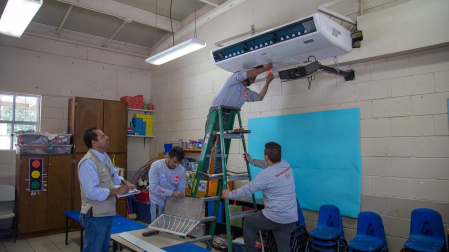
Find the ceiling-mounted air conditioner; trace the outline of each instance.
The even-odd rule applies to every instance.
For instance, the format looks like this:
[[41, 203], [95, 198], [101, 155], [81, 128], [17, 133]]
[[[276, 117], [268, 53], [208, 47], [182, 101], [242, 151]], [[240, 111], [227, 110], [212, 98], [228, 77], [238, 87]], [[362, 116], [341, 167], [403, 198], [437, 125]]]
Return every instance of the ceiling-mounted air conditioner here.
[[255, 35], [227, 46], [211, 51], [211, 57], [214, 63], [219, 67], [230, 72], [234, 72], [251, 69], [257, 66], [272, 62], [275, 70], [282, 69], [291, 66], [301, 64], [310, 59], [317, 60], [341, 55], [350, 52], [352, 48], [352, 41], [349, 31], [323, 14], [319, 13], [314, 14]]

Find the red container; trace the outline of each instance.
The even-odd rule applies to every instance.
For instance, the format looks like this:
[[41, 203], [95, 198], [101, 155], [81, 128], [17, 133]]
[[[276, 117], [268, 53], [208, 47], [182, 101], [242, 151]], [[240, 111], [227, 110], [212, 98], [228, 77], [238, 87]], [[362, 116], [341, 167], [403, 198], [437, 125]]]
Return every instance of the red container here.
[[135, 97], [135, 101], [143, 102], [143, 95], [138, 95], [136, 96]]
[[135, 199], [141, 202], [149, 202], [149, 191], [147, 190], [141, 190], [141, 193], [135, 195]]
[[128, 101], [129, 103], [129, 101], [133, 102], [134, 101], [134, 97], [128, 96], [124, 96], [120, 98], [120, 101]]

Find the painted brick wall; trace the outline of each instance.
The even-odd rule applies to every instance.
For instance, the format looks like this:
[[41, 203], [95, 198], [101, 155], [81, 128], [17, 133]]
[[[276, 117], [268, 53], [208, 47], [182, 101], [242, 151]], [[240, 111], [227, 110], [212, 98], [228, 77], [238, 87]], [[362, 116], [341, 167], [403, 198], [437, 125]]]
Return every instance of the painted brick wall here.
[[[362, 202], [361, 211], [374, 211], [382, 216], [388, 240], [390, 251], [400, 251], [409, 234], [410, 222], [410, 214], [413, 209], [423, 207], [435, 209], [442, 214], [445, 227], [449, 228], [449, 195], [447, 191], [449, 184], [449, 144], [447, 99], [449, 99], [449, 48], [369, 61], [341, 67], [345, 69], [355, 69], [356, 77], [354, 81], [345, 82], [341, 77], [323, 73], [318, 74], [310, 89], [306, 80], [300, 80], [281, 83], [279, 79], [272, 81], [264, 101], [244, 104], [241, 112], [243, 123], [246, 128], [248, 119], [261, 117], [302, 113], [359, 107], [360, 113], [362, 168]], [[152, 98], [162, 114], [155, 122], [158, 151], [163, 151], [163, 143], [170, 140], [203, 138], [206, 115], [213, 98], [230, 74], [210, 64], [209, 51], [215, 48], [213, 42], [224, 38], [228, 35], [226, 29], [220, 30], [223, 34], [217, 35], [213, 27], [219, 23], [227, 23], [232, 16], [225, 14], [199, 30], [199, 38], [207, 40], [207, 48], [159, 67], [151, 67], [152, 76], [151, 83]], [[258, 10], [257, 15], [252, 12], [251, 5], [246, 3], [239, 6], [232, 17], [246, 25], [252, 22], [251, 18], [262, 16], [268, 11]], [[246, 170], [241, 155], [243, 151], [241, 144], [237, 142], [232, 144], [230, 157], [228, 163], [231, 170]], [[348, 241], [356, 235], [357, 219], [344, 218], [345, 236]], [[379, 5], [379, 1], [368, 1], [372, 11], [380, 10], [408, 1], [384, 1]], [[318, 217], [317, 212], [303, 210], [306, 220], [308, 230], [315, 228]], [[260, 91], [265, 81], [261, 80], [251, 86], [251, 90]], [[234, 31], [229, 37], [245, 30], [235, 31], [233, 24], [239, 23], [234, 19], [229, 26]], [[282, 23], [282, 14], [273, 17], [272, 23]], [[247, 17], [240, 17], [237, 13], [246, 13], [252, 13]], [[279, 7], [278, 13], [292, 13]], [[264, 0], [260, 5], [271, 4]], [[344, 9], [339, 9], [340, 13], [345, 13]]]

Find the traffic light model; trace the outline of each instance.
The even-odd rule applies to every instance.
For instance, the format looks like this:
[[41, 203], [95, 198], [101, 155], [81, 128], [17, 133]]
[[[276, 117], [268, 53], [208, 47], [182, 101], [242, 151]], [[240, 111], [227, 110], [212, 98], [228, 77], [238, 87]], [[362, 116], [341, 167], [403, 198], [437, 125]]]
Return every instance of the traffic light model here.
[[43, 174], [44, 170], [43, 167], [43, 163], [44, 159], [42, 158], [30, 158], [29, 161], [29, 191], [43, 191]]

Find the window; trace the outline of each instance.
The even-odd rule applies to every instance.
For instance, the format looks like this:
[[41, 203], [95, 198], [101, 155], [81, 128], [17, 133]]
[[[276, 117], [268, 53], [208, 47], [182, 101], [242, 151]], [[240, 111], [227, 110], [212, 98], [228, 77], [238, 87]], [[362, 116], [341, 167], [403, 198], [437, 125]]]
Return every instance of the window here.
[[16, 138], [13, 134], [14, 132], [21, 131], [31, 130], [36, 132], [40, 130], [40, 110], [41, 96], [8, 93], [0, 92], [0, 150], [11, 150], [15, 149], [14, 143]]

